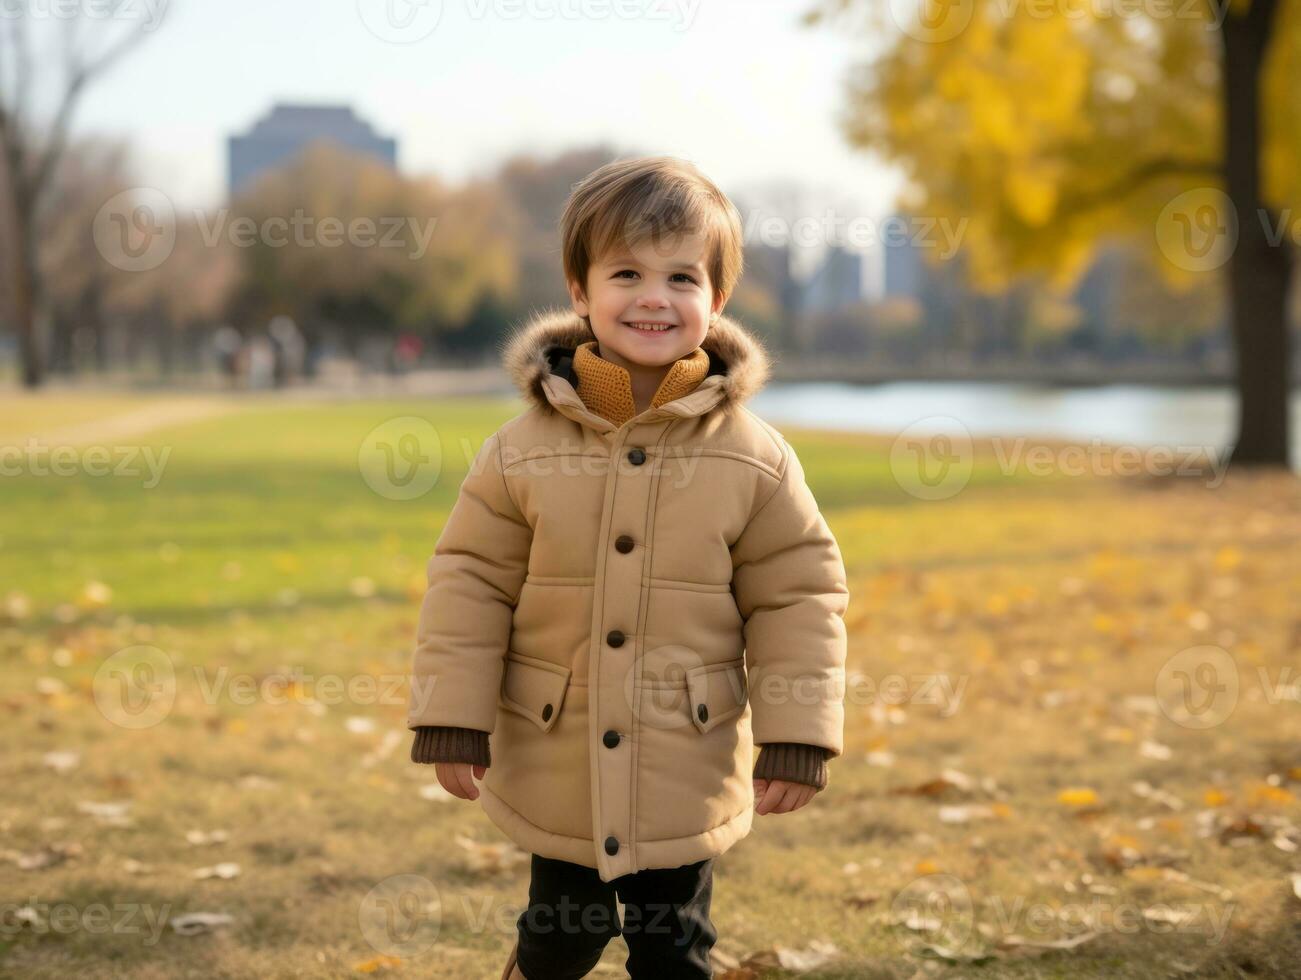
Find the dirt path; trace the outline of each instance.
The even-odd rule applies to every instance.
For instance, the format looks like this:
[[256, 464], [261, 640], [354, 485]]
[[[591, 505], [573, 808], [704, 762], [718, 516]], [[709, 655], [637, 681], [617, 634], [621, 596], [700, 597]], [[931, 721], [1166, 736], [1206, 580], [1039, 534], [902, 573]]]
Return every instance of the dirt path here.
[[22, 445], [33, 439], [44, 445], [87, 445], [140, 436], [158, 430], [185, 423], [209, 419], [251, 407], [229, 398], [189, 397], [163, 397], [103, 418], [45, 428], [29, 428], [24, 432], [0, 432], [0, 445]]

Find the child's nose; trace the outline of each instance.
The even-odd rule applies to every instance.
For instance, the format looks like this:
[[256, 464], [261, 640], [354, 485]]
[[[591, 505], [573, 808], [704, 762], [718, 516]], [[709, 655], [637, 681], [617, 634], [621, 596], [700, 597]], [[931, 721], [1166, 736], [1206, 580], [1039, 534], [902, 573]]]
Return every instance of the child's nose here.
[[661, 309], [669, 305], [667, 299], [655, 290], [652, 290], [641, 295], [638, 299], [638, 306], [647, 309]]

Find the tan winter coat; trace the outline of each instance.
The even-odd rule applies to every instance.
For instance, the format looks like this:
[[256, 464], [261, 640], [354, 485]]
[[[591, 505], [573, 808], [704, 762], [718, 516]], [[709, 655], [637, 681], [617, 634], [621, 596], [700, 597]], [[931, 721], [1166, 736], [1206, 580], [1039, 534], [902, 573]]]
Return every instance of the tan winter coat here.
[[753, 812], [752, 761], [755, 744], [804, 743], [842, 754], [848, 587], [840, 551], [807, 486], [799, 460], [781, 435], [741, 404], [764, 386], [770, 366], [764, 349], [734, 320], [720, 316], [703, 341], [709, 373], [686, 393], [617, 424], [587, 408], [575, 389], [574, 350], [596, 337], [572, 311], [545, 311], [516, 332], [505, 348], [505, 365], [531, 406], [491, 435], [477, 455], [431, 556], [414, 657], [408, 727], [445, 726], [489, 732], [492, 762], [480, 787], [483, 810], [501, 830], [525, 851], [595, 867], [604, 881], [645, 868], [675, 867], [721, 854], [750, 831]]

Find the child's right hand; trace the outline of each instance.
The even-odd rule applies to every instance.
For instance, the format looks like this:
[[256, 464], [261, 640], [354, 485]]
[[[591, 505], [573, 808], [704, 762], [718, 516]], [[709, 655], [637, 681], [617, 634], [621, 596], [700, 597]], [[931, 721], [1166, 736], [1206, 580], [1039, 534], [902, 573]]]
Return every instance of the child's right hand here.
[[487, 767], [465, 763], [440, 763], [435, 764], [437, 778], [444, 789], [456, 797], [473, 801], [479, 797], [479, 790], [474, 784], [474, 780], [483, 780]]

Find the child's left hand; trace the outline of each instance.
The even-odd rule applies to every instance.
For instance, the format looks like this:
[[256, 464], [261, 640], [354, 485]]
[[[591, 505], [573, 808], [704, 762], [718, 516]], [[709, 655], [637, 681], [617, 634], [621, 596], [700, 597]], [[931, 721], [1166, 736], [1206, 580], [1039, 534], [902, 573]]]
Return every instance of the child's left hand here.
[[755, 778], [753, 782], [755, 799], [755, 811], [760, 815], [772, 812], [785, 813], [798, 809], [808, 803], [819, 790], [815, 786], [783, 780]]

